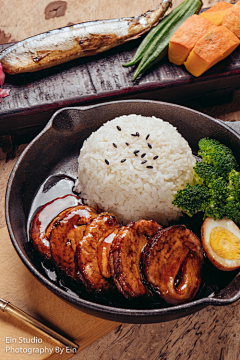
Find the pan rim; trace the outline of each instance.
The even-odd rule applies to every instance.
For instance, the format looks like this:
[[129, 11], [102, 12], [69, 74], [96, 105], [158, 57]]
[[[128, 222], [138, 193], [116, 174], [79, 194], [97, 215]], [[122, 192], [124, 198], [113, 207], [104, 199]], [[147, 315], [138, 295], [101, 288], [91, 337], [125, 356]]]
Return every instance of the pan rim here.
[[185, 311], [200, 307], [204, 307], [210, 305], [226, 305], [236, 301], [240, 298], [240, 289], [232, 298], [208, 297], [197, 299], [185, 304], [155, 309], [129, 309], [118, 307], [113, 307], [86, 300], [68, 293], [53, 283], [39, 272], [28, 259], [22, 251], [14, 235], [14, 232], [11, 225], [9, 203], [11, 195], [11, 187], [17, 170], [26, 154], [30, 151], [33, 145], [52, 127], [54, 118], [61, 112], [68, 110], [88, 111], [88, 110], [112, 104], [127, 103], [145, 103], [161, 105], [166, 105], [170, 107], [186, 109], [189, 112], [200, 115], [222, 126], [236, 136], [240, 141], [240, 135], [233, 129], [226, 124], [219, 120], [195, 110], [179, 105], [156, 100], [130, 99], [126, 100], [118, 100], [97, 104], [85, 106], [67, 107], [60, 109], [54, 113], [42, 131], [29, 143], [20, 156], [13, 168], [8, 181], [5, 199], [5, 213], [8, 231], [13, 245], [16, 251], [24, 264], [37, 279], [45, 286], [55, 294], [75, 306], [84, 308], [98, 312], [101, 318], [101, 313], [109, 315], [126, 317], [126, 322], [130, 322], [140, 318], [144, 320], [145, 317], [151, 317], [158, 316], [158, 322], [161, 322], [160, 317], [166, 315], [176, 314], [180, 311]]

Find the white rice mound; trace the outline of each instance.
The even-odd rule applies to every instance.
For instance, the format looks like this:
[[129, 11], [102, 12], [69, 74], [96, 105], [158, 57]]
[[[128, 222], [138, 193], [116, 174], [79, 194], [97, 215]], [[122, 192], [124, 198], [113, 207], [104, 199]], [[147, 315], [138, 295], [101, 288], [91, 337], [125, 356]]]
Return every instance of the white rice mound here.
[[178, 190], [184, 188], [187, 183], [193, 184], [193, 167], [196, 162], [188, 143], [170, 123], [154, 117], [147, 117], [132, 114], [132, 115], [118, 117], [104, 124], [85, 141], [80, 151], [78, 175], [78, 180], [74, 190], [80, 193], [88, 205], [115, 214], [123, 224], [140, 219], [152, 219], [163, 225], [168, 225], [170, 221], [179, 219], [182, 214], [172, 203], [174, 195]]

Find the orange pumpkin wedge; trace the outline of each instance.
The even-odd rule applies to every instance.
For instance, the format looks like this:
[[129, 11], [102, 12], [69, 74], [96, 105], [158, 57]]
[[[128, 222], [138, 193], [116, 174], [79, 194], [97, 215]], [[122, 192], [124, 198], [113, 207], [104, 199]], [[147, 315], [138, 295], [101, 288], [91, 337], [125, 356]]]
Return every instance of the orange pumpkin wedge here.
[[207, 10], [201, 13], [199, 16], [203, 17], [218, 26], [221, 25], [222, 25], [222, 20], [224, 16], [224, 15], [229, 9], [233, 7], [233, 4], [232, 4], [225, 2], [221, 1], [219, 2]]
[[169, 44], [168, 55], [169, 61], [177, 65], [182, 65], [187, 58], [190, 52], [193, 48], [199, 39], [200, 39], [212, 28], [216, 26], [213, 23], [206, 19], [195, 14], [186, 20], [177, 30], [170, 39]]
[[212, 29], [199, 40], [189, 55], [186, 62], [184, 64], [186, 68], [190, 73], [196, 77], [200, 76], [207, 70], [218, 62], [225, 58], [236, 49], [240, 42], [239, 40], [229, 29], [224, 26], [217, 26]]
[[240, 3], [238, 2], [233, 6], [224, 14], [222, 22], [222, 25], [226, 26], [229, 30], [233, 32], [239, 39], [240, 37]]

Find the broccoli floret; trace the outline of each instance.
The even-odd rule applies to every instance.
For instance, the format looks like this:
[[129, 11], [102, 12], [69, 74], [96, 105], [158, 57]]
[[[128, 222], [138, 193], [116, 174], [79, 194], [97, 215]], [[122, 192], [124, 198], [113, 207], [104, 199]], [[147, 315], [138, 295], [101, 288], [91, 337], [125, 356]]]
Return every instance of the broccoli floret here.
[[190, 216], [192, 216], [201, 210], [204, 214], [204, 218], [211, 217], [215, 219], [221, 219], [225, 216], [234, 221], [240, 227], [240, 172], [238, 172], [238, 164], [231, 150], [217, 140], [205, 138], [199, 141], [199, 150], [198, 155], [202, 157], [202, 162], [196, 164], [194, 168], [194, 185], [187, 184], [186, 188], [177, 192], [172, 203], [175, 205], [182, 211]]
[[194, 184], [204, 185], [208, 185], [211, 181], [218, 178], [219, 176], [219, 175], [216, 169], [212, 166], [204, 162], [199, 162], [195, 165], [194, 170]]
[[229, 195], [228, 190], [228, 183], [222, 178], [216, 178], [218, 179], [214, 179], [208, 184], [209, 194], [209, 198], [207, 202], [205, 203], [204, 212], [204, 218], [208, 217], [212, 217], [215, 219], [222, 219], [225, 214], [225, 210], [227, 199]]
[[232, 220], [239, 226], [240, 226], [240, 173], [234, 170], [232, 170], [229, 174], [229, 184], [228, 189], [229, 195], [227, 199], [226, 210], [226, 217]]
[[239, 195], [240, 195], [240, 173], [237, 171], [233, 170], [229, 173], [228, 177], [229, 181], [229, 191], [230, 193], [235, 192]]
[[189, 216], [191, 217], [192, 216], [196, 213], [203, 210], [207, 201], [209, 197], [209, 189], [203, 186], [196, 184], [198, 185], [193, 185], [187, 184], [185, 188], [177, 192], [174, 197], [173, 204], [177, 206], [181, 211], [185, 213]]
[[229, 195], [228, 190], [228, 183], [222, 178], [218, 178], [211, 181], [208, 186], [198, 185], [200, 184], [193, 185], [187, 184], [186, 188], [177, 192], [174, 197], [173, 204], [177, 206], [180, 210], [186, 214], [191, 217], [196, 213], [202, 211], [204, 214], [204, 218], [211, 217], [215, 219], [221, 219], [225, 215], [226, 209], [226, 202]]
[[238, 165], [236, 160], [231, 149], [226, 146], [222, 144], [217, 140], [213, 139], [204, 138], [199, 141], [199, 150], [198, 154], [202, 159], [202, 161], [208, 164], [213, 166], [221, 176], [227, 179], [228, 173], [232, 170], [238, 170]]
[[227, 202], [225, 209], [225, 214], [228, 219], [230, 219], [238, 225], [236, 226], [240, 226], [240, 203], [238, 199], [231, 195], [228, 199]]
[[222, 203], [226, 202], [227, 199], [229, 195], [228, 190], [228, 184], [223, 178], [219, 177], [220, 178], [214, 179], [208, 184], [208, 188], [210, 189], [210, 197], [214, 199], [218, 200]]

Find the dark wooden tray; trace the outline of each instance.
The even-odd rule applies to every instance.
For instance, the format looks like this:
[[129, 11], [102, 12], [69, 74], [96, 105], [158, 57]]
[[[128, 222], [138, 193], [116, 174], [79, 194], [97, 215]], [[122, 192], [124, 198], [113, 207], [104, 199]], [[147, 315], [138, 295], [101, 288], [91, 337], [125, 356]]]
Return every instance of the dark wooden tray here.
[[[240, 46], [228, 58], [222, 61], [198, 78], [192, 76], [182, 67], [171, 64], [166, 57], [158, 64], [133, 83], [131, 79], [135, 67], [127, 68], [122, 67], [123, 63], [127, 62], [131, 59], [142, 39], [138, 39], [94, 57], [83, 58], [49, 69], [34, 73], [6, 76], [4, 87], [11, 88], [10, 96], [2, 100], [0, 107], [0, 134], [8, 134], [16, 130], [21, 131], [31, 129], [33, 133], [44, 127], [49, 118], [57, 109], [67, 106], [82, 105], [118, 99], [135, 98], [155, 99], [184, 105], [184, 100], [199, 97], [214, 103], [214, 98], [220, 101], [226, 100], [228, 94], [239, 87], [240, 81]], [[9, 45], [0, 45], [0, 51], [4, 48]]]

